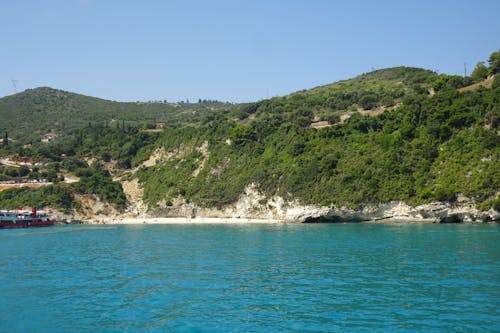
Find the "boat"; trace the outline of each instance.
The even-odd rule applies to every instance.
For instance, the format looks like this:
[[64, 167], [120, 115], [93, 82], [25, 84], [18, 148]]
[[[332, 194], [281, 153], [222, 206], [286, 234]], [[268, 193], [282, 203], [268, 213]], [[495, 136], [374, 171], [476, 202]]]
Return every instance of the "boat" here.
[[30, 210], [24, 210], [20, 209], [16, 210], [0, 210], [0, 229], [11, 228], [43, 227], [50, 226], [54, 225], [55, 223], [46, 212], [41, 211], [37, 211], [36, 207]]

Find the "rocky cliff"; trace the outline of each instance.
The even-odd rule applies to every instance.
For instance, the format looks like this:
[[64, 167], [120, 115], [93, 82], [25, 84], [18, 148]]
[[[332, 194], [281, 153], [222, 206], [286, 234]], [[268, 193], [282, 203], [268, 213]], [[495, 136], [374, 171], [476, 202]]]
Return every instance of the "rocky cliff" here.
[[172, 205], [161, 204], [156, 208], [146, 211], [147, 207], [138, 197], [132, 209], [124, 215], [131, 217], [135, 216], [148, 217], [186, 217], [190, 218], [199, 217], [241, 218], [258, 219], [269, 219], [303, 223], [334, 222], [400, 221], [415, 221], [441, 223], [459, 223], [463, 222], [470, 223], [500, 221], [500, 212], [492, 210], [486, 211], [481, 211], [476, 208], [474, 201], [460, 195], [455, 204], [438, 202], [417, 206], [411, 206], [401, 202], [392, 202], [366, 206], [355, 209], [346, 207], [327, 207], [316, 205], [301, 205], [298, 201], [292, 202], [286, 202], [283, 198], [277, 197], [267, 198], [261, 193], [256, 190], [256, 186], [252, 184], [246, 188], [237, 201], [220, 209], [200, 207], [187, 202], [181, 197], [175, 199]]

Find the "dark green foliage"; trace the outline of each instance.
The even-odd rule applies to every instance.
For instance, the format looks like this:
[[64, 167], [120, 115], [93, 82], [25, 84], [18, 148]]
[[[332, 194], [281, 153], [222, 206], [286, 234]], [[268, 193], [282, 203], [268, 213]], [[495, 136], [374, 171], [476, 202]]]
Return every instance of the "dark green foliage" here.
[[471, 75], [471, 76], [474, 80], [474, 81], [478, 82], [482, 81], [486, 79], [488, 75], [488, 69], [484, 62], [482, 61], [480, 62], [478, 62], [476, 66]]
[[0, 206], [4, 209], [15, 209], [19, 207], [24, 207], [28, 206], [35, 207], [57, 207], [62, 210], [68, 212], [73, 208], [77, 208], [77, 204], [73, 199], [69, 186], [62, 184], [52, 185], [45, 186], [35, 189], [24, 187], [26, 188], [14, 188], [3, 191], [0, 191]]
[[30, 173], [30, 169], [27, 166], [23, 165], [18, 169], [18, 173], [20, 177], [24, 177], [28, 175]]
[[492, 87], [493, 89], [497, 89], [500, 88], [500, 75], [495, 75], [494, 79], [493, 80]]
[[[141, 170], [138, 175], [145, 187], [145, 200], [151, 204], [180, 195], [201, 206], [219, 206], [236, 201], [245, 188], [252, 183], [269, 196], [278, 195], [290, 200], [298, 199], [304, 204], [343, 205], [354, 207], [365, 204], [401, 200], [411, 204], [419, 204], [436, 200], [454, 202], [460, 193], [473, 198], [479, 203], [489, 200], [500, 187], [500, 142], [491, 125], [497, 123], [496, 116], [500, 101], [495, 90], [483, 90], [461, 93], [453, 89], [442, 89], [432, 98], [417, 92], [406, 94], [401, 107], [393, 111], [388, 111], [377, 117], [368, 117], [355, 113], [344, 124], [318, 130], [308, 128], [293, 118], [300, 114], [302, 106], [308, 104], [314, 109], [323, 102], [317, 98], [310, 100], [307, 92], [260, 102], [252, 111], [256, 116], [254, 120], [244, 125], [221, 122], [218, 128], [198, 128], [195, 133], [191, 128], [181, 128], [166, 132], [162, 140], [167, 152], [175, 152], [182, 146], [186, 153], [163, 164]], [[208, 140], [210, 155], [206, 161], [196, 150], [204, 140]], [[202, 170], [197, 175], [192, 172], [201, 166]], [[486, 118], [491, 123], [489, 128], [485, 127]], [[224, 142], [231, 137], [231, 146]]]
[[137, 156], [142, 149], [149, 149], [158, 137], [158, 133], [149, 133], [141, 131], [137, 128], [133, 127], [126, 129], [118, 129], [110, 127], [97, 126], [83, 129], [74, 134], [74, 145], [79, 155], [95, 157], [105, 162], [115, 161], [118, 168], [126, 169], [148, 157], [141, 155]]
[[257, 137], [255, 130], [252, 127], [245, 125], [238, 124], [230, 130], [230, 138], [235, 145], [240, 146], [238, 145], [243, 145], [251, 143], [255, 141]]
[[377, 106], [377, 102], [378, 98], [376, 95], [372, 94], [367, 94], [363, 96], [362, 96], [359, 101], [359, 105], [364, 109], [366, 110], [371, 109]]
[[62, 166], [67, 170], [71, 172], [73, 172], [77, 170], [78, 169], [87, 167], [87, 163], [83, 161], [79, 158], [75, 156], [74, 156], [66, 158], [62, 163]]
[[76, 176], [80, 177], [80, 181], [74, 184], [73, 186], [78, 193], [84, 194], [95, 195], [105, 202], [109, 202], [114, 205], [118, 209], [124, 209], [126, 205], [126, 199], [121, 184], [113, 181], [109, 172], [99, 163], [95, 163], [87, 168], [80, 168], [74, 171]]
[[197, 124], [201, 124], [204, 117], [218, 110], [231, 110], [235, 107], [228, 103], [215, 102], [196, 104], [153, 102], [145, 103], [120, 103], [44, 87], [33, 89], [29, 89], [21, 93], [5, 97], [0, 99], [0, 118], [2, 122], [0, 126], [2, 133], [8, 130], [10, 137], [15, 139], [19, 146], [27, 143], [40, 144], [43, 135], [53, 130], [57, 135], [56, 141], [64, 141], [76, 131], [86, 127], [93, 128], [97, 126], [119, 128], [125, 130], [130, 126], [137, 127], [160, 124], [167, 126], [175, 126], [181, 123], [190, 122]]
[[[139, 179], [144, 187], [144, 199], [152, 210], [158, 204], [170, 206], [178, 196], [201, 206], [220, 207], [234, 202], [251, 183], [269, 198], [276, 195], [303, 203], [354, 207], [372, 203], [401, 200], [413, 205], [437, 200], [454, 202], [460, 193], [471, 197], [484, 209], [498, 206], [495, 195], [500, 187], [500, 145], [497, 132], [500, 116], [500, 95], [497, 88], [460, 93], [455, 89], [471, 84], [471, 78], [438, 74], [417, 68], [398, 67], [365, 74], [353, 79], [255, 103], [204, 111], [188, 117], [186, 113], [183, 121], [165, 127], [165, 133], [151, 133], [140, 130], [152, 128], [154, 123], [148, 119], [107, 122], [90, 119], [80, 127], [66, 131], [66, 140], [27, 149], [25, 153], [37, 158], [59, 162], [46, 170], [30, 172], [58, 176], [58, 166], [81, 177], [72, 187], [76, 192], [97, 196], [121, 209], [127, 204], [121, 186], [113, 181], [109, 172], [100, 163], [88, 167], [79, 157], [93, 158], [111, 165], [120, 172]], [[141, 166], [154, 149], [165, 149], [163, 161], [150, 167]], [[386, 110], [382, 115], [364, 116], [369, 112], [358, 112], [359, 108], [370, 109], [376, 107]], [[311, 128], [310, 124], [321, 119], [336, 125], [320, 129]], [[188, 107], [209, 105], [202, 103], [177, 105], [186, 112]], [[437, 93], [431, 97], [427, 91], [432, 85]], [[4, 168], [2, 177], [8, 177], [9, 168]], [[340, 122], [341, 116], [351, 116], [348, 120]], [[134, 175], [130, 169], [136, 167], [138, 171]]]
[[411, 93], [418, 95], [426, 95], [429, 83], [436, 79], [437, 75], [430, 71], [415, 68], [403, 67], [397, 67], [377, 71], [362, 75], [353, 79], [342, 81], [336, 83], [298, 92], [288, 96], [274, 98], [243, 106], [237, 115], [237, 119], [246, 119], [251, 115], [256, 121], [264, 121], [274, 127], [286, 122], [299, 127], [307, 127], [315, 117], [325, 119], [340, 112], [356, 110], [360, 107], [366, 109], [371, 109], [378, 106], [388, 107], [397, 104], [406, 94]]
[[473, 83], [472, 78], [468, 77], [464, 77], [457, 75], [452, 75], [442, 74], [432, 83], [432, 87], [437, 91], [448, 90], [452, 90], [464, 87], [469, 85]]
[[489, 66], [488, 70], [490, 75], [495, 75], [500, 73], [500, 50], [493, 52], [489, 57], [488, 61], [490, 66]]

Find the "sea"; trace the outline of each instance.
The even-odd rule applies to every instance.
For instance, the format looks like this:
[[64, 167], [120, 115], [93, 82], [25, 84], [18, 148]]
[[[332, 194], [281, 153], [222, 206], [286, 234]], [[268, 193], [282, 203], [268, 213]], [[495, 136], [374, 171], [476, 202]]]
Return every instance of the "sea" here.
[[333, 224], [291, 224], [97, 225], [76, 225], [26, 229], [0, 230], [0, 332], [338, 332], [500, 332], [500, 224], [381, 224], [359, 223]]

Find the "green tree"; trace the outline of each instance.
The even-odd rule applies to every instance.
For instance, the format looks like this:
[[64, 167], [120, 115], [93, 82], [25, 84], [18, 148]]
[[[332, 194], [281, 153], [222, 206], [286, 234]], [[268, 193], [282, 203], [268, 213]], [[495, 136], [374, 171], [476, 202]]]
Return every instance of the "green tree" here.
[[240, 124], [238, 124], [230, 130], [230, 137], [232, 141], [233, 141], [235, 145], [244, 145], [248, 143], [256, 140], [256, 134], [254, 130], [249, 126]]
[[377, 106], [377, 96], [373, 94], [369, 94], [362, 96], [359, 101], [359, 104], [363, 109], [368, 110], [373, 108]]
[[30, 173], [30, 169], [25, 165], [23, 165], [19, 168], [18, 172], [20, 177], [24, 177], [28, 175]]
[[488, 61], [490, 65], [488, 69], [490, 75], [495, 75], [499, 73], [500, 73], [500, 50], [499, 50], [492, 53], [489, 58]]
[[10, 177], [18, 177], [19, 175], [18, 169], [16, 168], [8, 168], [7, 170], [6, 168], [5, 174]]
[[471, 77], [475, 80], [473, 81], [479, 82], [486, 79], [488, 75], [488, 69], [484, 62], [482, 61], [480, 62], [478, 62], [476, 66], [471, 75]]
[[495, 89], [500, 87], [500, 76], [498, 75], [494, 77], [492, 85], [492, 88]]
[[432, 86], [436, 91], [457, 89], [468, 85], [472, 83], [472, 79], [469, 77], [464, 77], [457, 75], [453, 75], [441, 74], [432, 84]]

